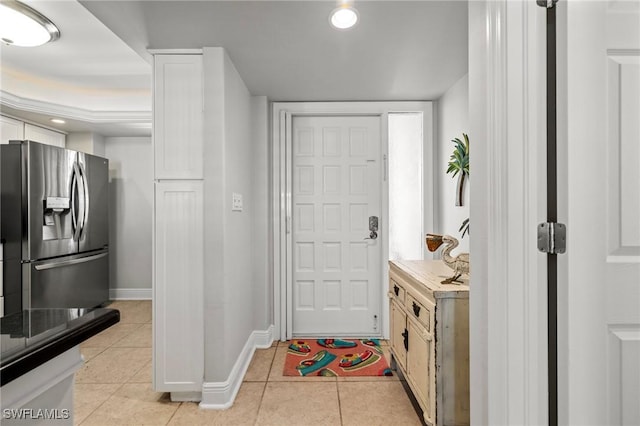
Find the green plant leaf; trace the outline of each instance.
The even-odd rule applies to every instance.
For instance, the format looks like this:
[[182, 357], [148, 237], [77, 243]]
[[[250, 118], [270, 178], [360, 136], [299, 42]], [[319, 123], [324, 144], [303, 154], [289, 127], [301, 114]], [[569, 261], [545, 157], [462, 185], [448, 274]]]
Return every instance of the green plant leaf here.
[[452, 154], [448, 163], [448, 167], [446, 171], [447, 174], [451, 173], [452, 177], [456, 177], [459, 172], [465, 175], [469, 175], [469, 142], [468, 135], [463, 133], [464, 142], [458, 138], [454, 138], [452, 141], [455, 146]]
[[466, 218], [462, 223], [461, 227], [459, 228], [459, 232], [462, 231], [462, 235], [461, 238], [464, 238], [465, 234], [471, 235], [470, 234], [469, 225], [469, 218]]

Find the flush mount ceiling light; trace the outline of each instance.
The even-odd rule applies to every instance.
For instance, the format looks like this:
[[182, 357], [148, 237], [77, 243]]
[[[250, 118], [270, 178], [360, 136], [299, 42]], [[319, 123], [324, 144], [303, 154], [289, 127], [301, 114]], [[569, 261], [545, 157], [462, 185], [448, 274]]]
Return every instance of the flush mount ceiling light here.
[[30, 47], [42, 45], [50, 41], [54, 41], [60, 37], [60, 32], [56, 26], [47, 18], [37, 11], [26, 5], [15, 0], [2, 0], [0, 3], [0, 38], [5, 44], [19, 46]]
[[335, 28], [341, 30], [352, 28], [358, 21], [358, 14], [356, 9], [350, 6], [345, 5], [337, 8], [332, 11], [329, 18], [331, 25]]
[[65, 120], [57, 118], [52, 118], [49, 120], [53, 123], [58, 124], [65, 124], [66, 122]]

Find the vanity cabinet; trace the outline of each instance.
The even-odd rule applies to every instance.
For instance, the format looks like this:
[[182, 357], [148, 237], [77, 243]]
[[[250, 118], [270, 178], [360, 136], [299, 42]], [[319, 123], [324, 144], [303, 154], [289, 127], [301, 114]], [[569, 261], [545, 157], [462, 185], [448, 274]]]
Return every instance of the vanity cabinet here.
[[467, 279], [460, 285], [442, 285], [441, 281], [453, 272], [440, 261], [389, 261], [390, 340], [393, 365], [406, 378], [406, 382], [422, 411], [424, 420], [429, 425], [447, 426], [454, 425], [468, 425], [470, 421], [469, 396], [469, 290]]

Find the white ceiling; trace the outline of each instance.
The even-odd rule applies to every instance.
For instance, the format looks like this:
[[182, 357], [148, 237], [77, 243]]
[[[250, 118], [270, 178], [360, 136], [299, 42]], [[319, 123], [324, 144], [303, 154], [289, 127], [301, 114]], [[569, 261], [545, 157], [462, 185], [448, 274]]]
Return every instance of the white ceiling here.
[[[61, 37], [58, 41], [37, 47], [29, 48], [0, 44], [0, 105], [3, 113], [20, 117], [66, 131], [94, 131], [105, 134], [131, 133], [131, 135], [150, 134], [150, 127], [140, 130], [142, 123], [151, 121], [151, 66], [80, 4], [74, 0], [53, 1], [49, 0], [21, 0], [51, 19], [61, 31]], [[56, 116], [63, 117], [69, 122], [65, 125], [54, 125], [48, 119]]]
[[62, 34], [60, 40], [32, 50], [7, 46], [1, 48], [2, 88], [16, 104], [29, 99], [83, 110], [77, 117], [96, 120], [119, 115], [126, 121], [134, 122], [146, 114], [150, 118], [150, 57], [146, 49], [197, 48], [212, 46], [224, 46], [252, 94], [269, 96], [270, 100], [287, 101], [367, 100], [435, 100], [467, 72], [467, 1], [355, 1], [361, 22], [349, 31], [333, 31], [328, 22], [328, 15], [336, 5], [336, 1], [183, 1], [131, 1], [123, 0], [53, 1], [27, 1], [59, 26]]

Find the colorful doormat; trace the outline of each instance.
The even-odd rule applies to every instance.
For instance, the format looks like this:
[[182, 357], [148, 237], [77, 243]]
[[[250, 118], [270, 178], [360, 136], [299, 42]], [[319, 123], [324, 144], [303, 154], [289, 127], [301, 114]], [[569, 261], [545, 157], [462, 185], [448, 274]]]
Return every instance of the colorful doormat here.
[[294, 339], [289, 342], [283, 375], [288, 376], [393, 376], [377, 339]]

